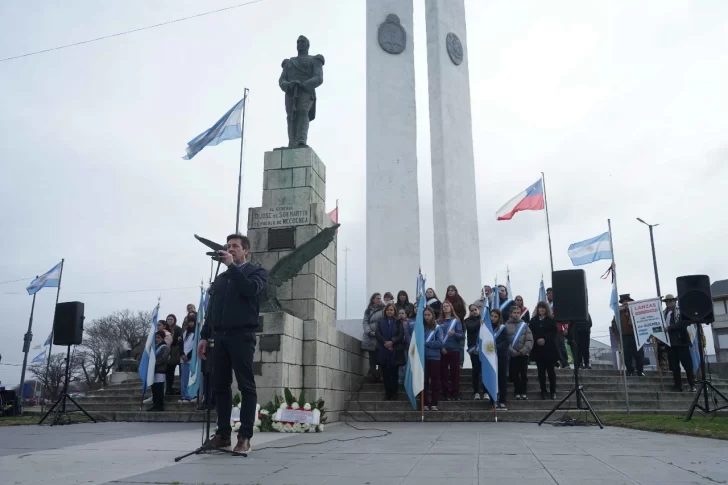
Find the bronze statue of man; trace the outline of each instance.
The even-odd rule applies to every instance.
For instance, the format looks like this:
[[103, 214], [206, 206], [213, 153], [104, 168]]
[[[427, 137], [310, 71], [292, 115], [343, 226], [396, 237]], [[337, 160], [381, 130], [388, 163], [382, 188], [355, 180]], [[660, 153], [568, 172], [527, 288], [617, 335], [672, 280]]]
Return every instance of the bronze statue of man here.
[[279, 86], [285, 93], [285, 106], [287, 115], [289, 148], [306, 147], [309, 126], [309, 122], [315, 119], [316, 107], [316, 96], [315, 89], [323, 83], [323, 73], [324, 57], [321, 55], [309, 56], [310, 41], [302, 34], [297, 40], [298, 56], [286, 59], [282, 63], [282, 73], [279, 80]]

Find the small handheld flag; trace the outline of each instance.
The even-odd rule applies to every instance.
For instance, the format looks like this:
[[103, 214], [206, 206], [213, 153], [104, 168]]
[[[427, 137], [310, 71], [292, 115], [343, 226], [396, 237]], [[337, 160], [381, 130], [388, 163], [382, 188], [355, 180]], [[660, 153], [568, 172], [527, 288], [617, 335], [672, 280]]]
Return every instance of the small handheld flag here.
[[547, 302], [547, 297], [544, 282], [542, 277], [539, 288], [538, 298], [538, 302]]
[[242, 122], [245, 105], [245, 98], [243, 98], [210, 128], [188, 142], [187, 155], [182, 158], [186, 160], [191, 159], [204, 148], [208, 146], [215, 146], [224, 141], [241, 138], [242, 136]]
[[418, 289], [417, 296], [417, 312], [411, 341], [408, 353], [407, 363], [405, 375], [405, 386], [406, 392], [414, 410], [418, 410], [417, 399], [417, 395], [424, 391], [425, 374], [424, 376], [425, 356], [424, 323], [423, 318], [426, 298], [424, 294], [425, 282], [424, 276], [420, 273], [418, 276], [416, 287]]
[[41, 289], [45, 287], [59, 287], [63, 262], [59, 262], [59, 263], [42, 275], [33, 280], [27, 288], [28, 294], [32, 295], [36, 293]]
[[138, 371], [143, 384], [142, 389], [142, 399], [147, 389], [154, 381], [154, 373], [156, 361], [155, 346], [155, 340], [156, 328], [159, 311], [159, 303], [155, 308], [152, 315], [152, 319], [144, 349], [140, 362]]
[[208, 293], [201, 288], [201, 295], [195, 330], [195, 344], [193, 348], [192, 357], [190, 361], [190, 367], [188, 385], [188, 395], [193, 397], [197, 395], [202, 377], [200, 360], [197, 355], [196, 349], [200, 339], [201, 328], [204, 322], [207, 303], [209, 297]]
[[497, 374], [498, 362], [498, 358], [495, 345], [494, 333], [490, 316], [490, 310], [487, 299], [485, 298], [482, 318], [482, 322], [478, 338], [478, 345], [481, 367], [481, 376], [484, 387], [488, 393], [494, 400], [498, 400], [498, 379]]

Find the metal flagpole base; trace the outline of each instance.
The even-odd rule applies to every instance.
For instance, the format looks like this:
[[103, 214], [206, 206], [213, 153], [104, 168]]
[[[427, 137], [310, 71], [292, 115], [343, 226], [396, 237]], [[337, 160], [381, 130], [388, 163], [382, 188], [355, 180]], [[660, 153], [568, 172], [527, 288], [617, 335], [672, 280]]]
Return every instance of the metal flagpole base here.
[[601, 430], [603, 428], [601, 421], [596, 413], [589, 403], [586, 397], [583, 392], [583, 386], [579, 385], [578, 387], [574, 387], [560, 402], [555, 405], [553, 409], [546, 414], [538, 423], [539, 427], [555, 412], [568, 400], [575, 394], [577, 394], [577, 402], [580, 398], [585, 404], [587, 409], [591, 414], [594, 418]]

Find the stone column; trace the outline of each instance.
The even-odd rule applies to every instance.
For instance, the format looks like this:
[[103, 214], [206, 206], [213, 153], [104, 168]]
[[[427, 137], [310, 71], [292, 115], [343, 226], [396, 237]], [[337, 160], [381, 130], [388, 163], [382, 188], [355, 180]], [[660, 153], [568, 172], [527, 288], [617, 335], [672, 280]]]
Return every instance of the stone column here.
[[[366, 174], [366, 279], [367, 297], [374, 292], [406, 290], [413, 301], [415, 279], [420, 261], [420, 240], [416, 140], [416, 120], [412, 0], [367, 0], [366, 35], [367, 89], [366, 136], [367, 163]], [[360, 302], [362, 313], [365, 302]]]
[[432, 175], [436, 283], [439, 291], [443, 292], [447, 285], [455, 284], [468, 304], [480, 295], [481, 281], [478, 225], [472, 132], [468, 55], [464, 0], [426, 0], [426, 12]]

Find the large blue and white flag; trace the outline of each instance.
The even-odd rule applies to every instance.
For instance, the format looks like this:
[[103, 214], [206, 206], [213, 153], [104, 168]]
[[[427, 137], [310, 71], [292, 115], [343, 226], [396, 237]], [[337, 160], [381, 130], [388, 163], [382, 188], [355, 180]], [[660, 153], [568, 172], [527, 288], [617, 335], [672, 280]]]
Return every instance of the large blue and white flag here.
[[194, 345], [190, 362], [188, 386], [188, 396], [196, 396], [198, 392], [202, 378], [201, 366], [201, 362], [197, 355], [197, 345], [199, 345], [201, 328], [204, 322], [207, 303], [210, 295], [203, 289], [201, 289], [201, 295], [195, 330], [195, 334]]
[[690, 349], [691, 358], [693, 366], [693, 372], [696, 376], [700, 365], [700, 351], [698, 339], [698, 334], [697, 329], [694, 329], [694, 325], [702, 325], [699, 323], [693, 325], [689, 325], [687, 328], [688, 332], [692, 345]]
[[244, 110], [244, 97], [210, 128], [188, 142], [187, 155], [182, 158], [186, 160], [191, 159], [204, 148], [208, 146], [215, 146], [224, 141], [241, 138], [242, 134], [242, 122]]
[[539, 289], [538, 298], [538, 302], [544, 302], [548, 303], [543, 277], [541, 278]]
[[425, 279], [421, 273], [418, 276], [416, 288], [418, 289], [417, 298], [417, 312], [411, 341], [408, 353], [408, 357], [405, 376], [405, 386], [406, 392], [414, 410], [420, 409], [417, 402], [417, 395], [424, 391], [425, 375], [424, 369], [425, 363], [425, 355], [424, 324], [423, 317], [426, 298], [424, 293], [425, 283]]
[[45, 287], [59, 287], [63, 262], [59, 262], [58, 264], [42, 275], [33, 280], [27, 288], [28, 294], [32, 295], [36, 293], [41, 289]]
[[155, 350], [156, 352], [155, 337], [159, 311], [159, 304], [154, 308], [149, 331], [143, 352], [141, 357], [138, 371], [143, 384], [142, 391], [142, 396], [144, 395], [149, 385], [154, 384], [154, 375], [156, 360]]
[[599, 260], [606, 259], [612, 259], [612, 249], [609, 235], [609, 231], [590, 239], [571, 244], [568, 249], [568, 254], [574, 266], [577, 266], [592, 263]]
[[484, 387], [490, 396], [496, 401], [498, 400], [498, 379], [497, 375], [498, 359], [496, 348], [494, 334], [487, 297], [484, 302], [482, 321], [478, 339], [478, 348], [481, 365], [481, 376]]

